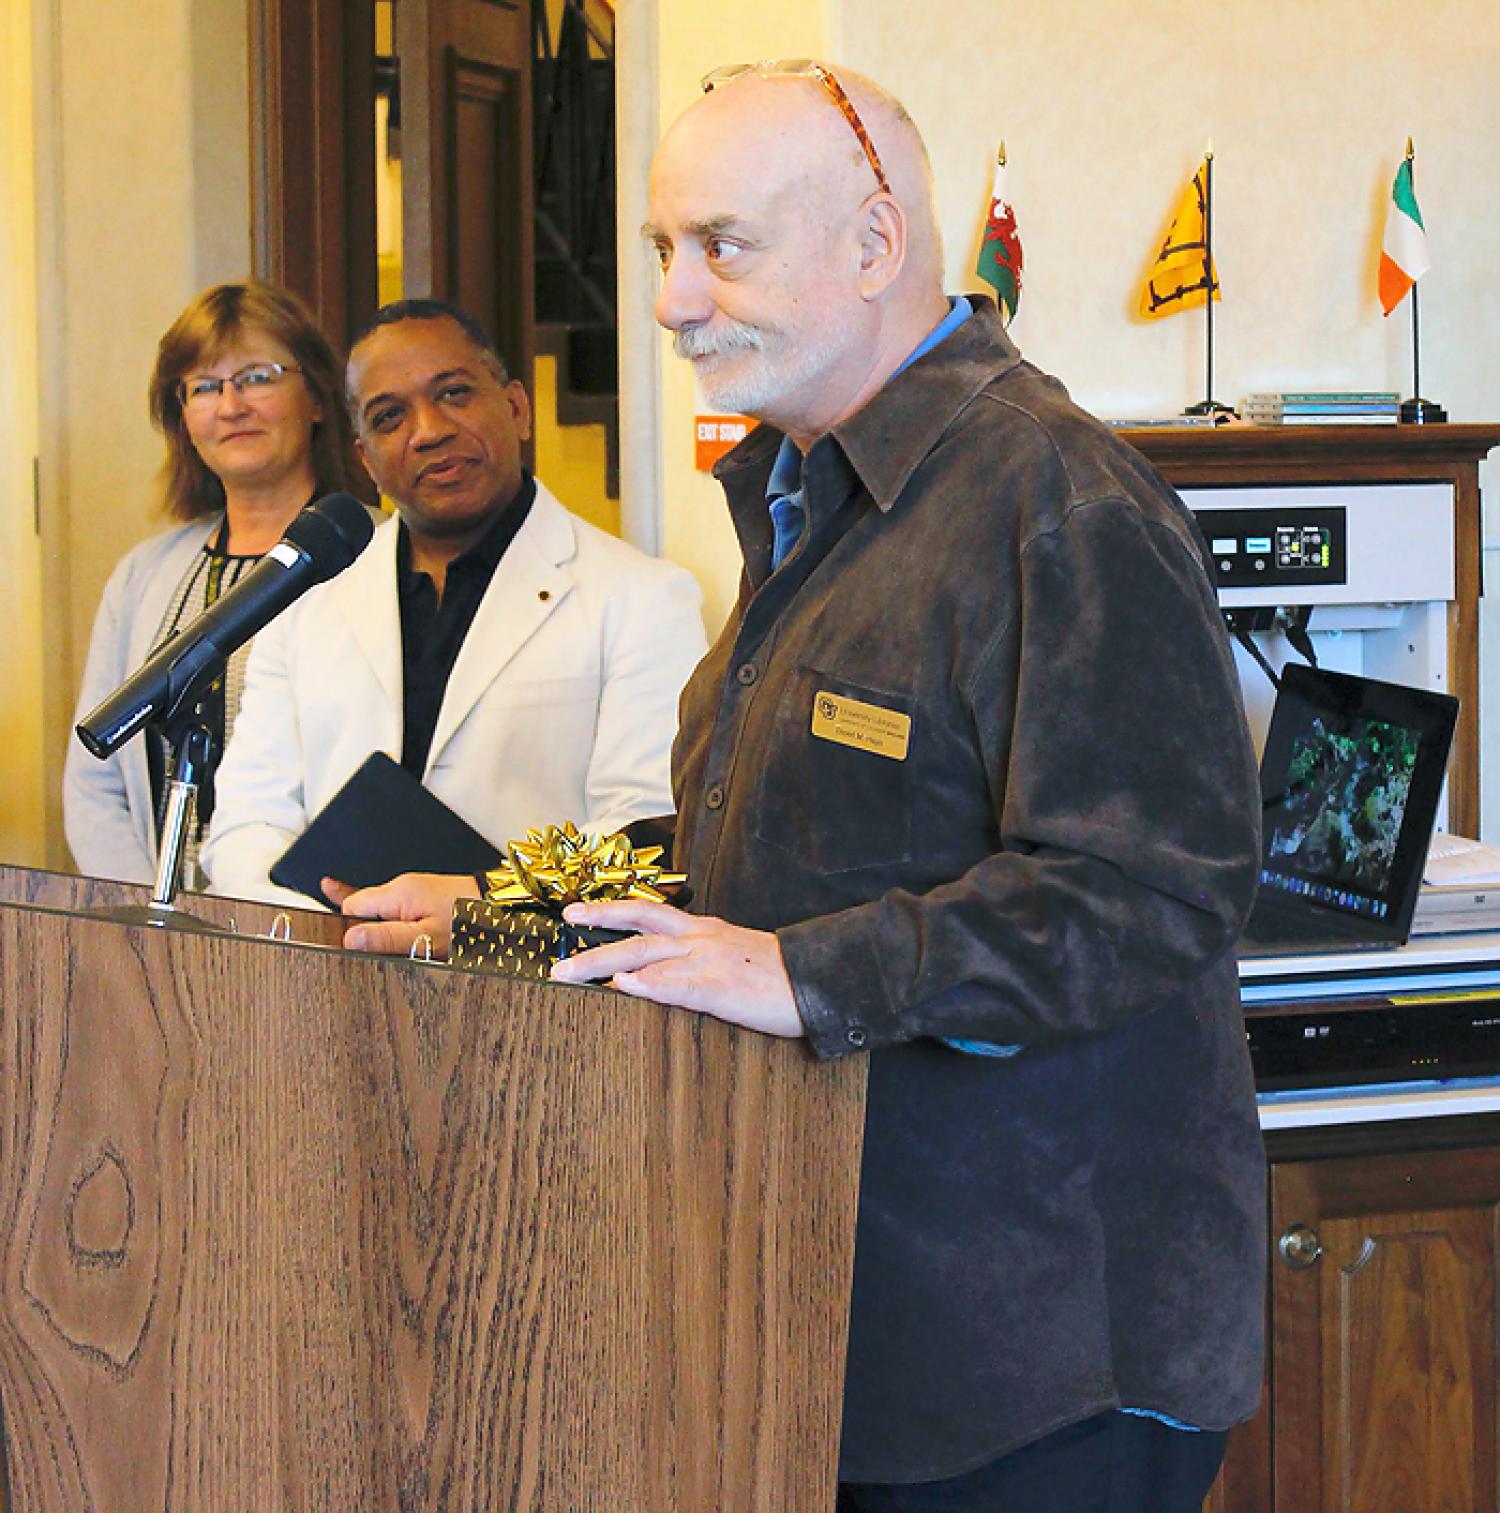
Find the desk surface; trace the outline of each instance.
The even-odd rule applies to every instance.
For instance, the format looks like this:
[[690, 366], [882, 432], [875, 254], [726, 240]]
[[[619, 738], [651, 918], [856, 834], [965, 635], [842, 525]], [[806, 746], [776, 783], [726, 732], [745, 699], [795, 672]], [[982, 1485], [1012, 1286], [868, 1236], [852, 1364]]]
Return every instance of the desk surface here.
[[1466, 932], [1416, 937], [1401, 948], [1246, 958], [1238, 962], [1241, 985], [1265, 985], [1279, 978], [1315, 975], [1346, 975], [1354, 979], [1426, 966], [1461, 969], [1478, 967], [1488, 963], [1500, 966], [1500, 932]]
[[1257, 1097], [1262, 1131], [1437, 1118], [1500, 1112], [1500, 1078], [1476, 1078], [1437, 1082], [1389, 1084], [1262, 1094]]

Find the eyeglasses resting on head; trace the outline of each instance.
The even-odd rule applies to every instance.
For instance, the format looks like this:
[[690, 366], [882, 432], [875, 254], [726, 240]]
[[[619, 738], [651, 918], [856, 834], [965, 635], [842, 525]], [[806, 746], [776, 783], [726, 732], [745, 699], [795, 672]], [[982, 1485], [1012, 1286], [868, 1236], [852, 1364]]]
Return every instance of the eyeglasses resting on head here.
[[807, 77], [819, 82], [843, 115], [857, 138], [875, 175], [880, 190], [890, 194], [890, 187], [875, 146], [851, 99], [832, 71], [813, 59], [786, 59], [726, 65], [712, 71], [700, 80], [704, 94], [751, 73], [769, 77]]

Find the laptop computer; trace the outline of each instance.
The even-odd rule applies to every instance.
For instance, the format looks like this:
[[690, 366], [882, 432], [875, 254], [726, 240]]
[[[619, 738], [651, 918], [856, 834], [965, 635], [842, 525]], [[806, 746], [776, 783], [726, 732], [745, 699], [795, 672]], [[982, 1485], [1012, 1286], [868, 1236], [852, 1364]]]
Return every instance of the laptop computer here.
[[1458, 699], [1448, 695], [1290, 663], [1283, 671], [1261, 764], [1263, 844], [1259, 891], [1238, 952], [1243, 957], [1400, 946], [1408, 939], [1438, 807], [1458, 711]]

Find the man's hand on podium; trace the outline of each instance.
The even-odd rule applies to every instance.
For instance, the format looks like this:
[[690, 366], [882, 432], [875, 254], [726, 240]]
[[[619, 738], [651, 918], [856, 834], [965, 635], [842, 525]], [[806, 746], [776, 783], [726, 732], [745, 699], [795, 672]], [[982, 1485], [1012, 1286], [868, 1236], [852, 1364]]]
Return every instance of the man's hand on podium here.
[[429, 937], [432, 957], [445, 959], [449, 953], [452, 909], [458, 899], [477, 895], [475, 876], [407, 873], [381, 886], [356, 890], [334, 879], [323, 879], [323, 893], [344, 915], [377, 922], [350, 927], [343, 938], [345, 949], [375, 953], [407, 955], [422, 935]]
[[689, 914], [670, 905], [637, 899], [572, 904], [564, 910], [564, 919], [573, 924], [642, 932], [629, 938], [568, 957], [552, 967], [555, 981], [576, 983], [607, 980], [618, 990], [663, 1004], [701, 1012], [741, 1026], [783, 1037], [800, 1037], [805, 1034], [775, 933], [742, 928], [717, 918]]

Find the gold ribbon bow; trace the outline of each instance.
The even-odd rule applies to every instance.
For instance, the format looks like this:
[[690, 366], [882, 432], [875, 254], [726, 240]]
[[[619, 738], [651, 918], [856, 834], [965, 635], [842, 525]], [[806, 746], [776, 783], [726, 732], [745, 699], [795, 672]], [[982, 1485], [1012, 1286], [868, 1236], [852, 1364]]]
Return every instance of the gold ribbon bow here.
[[601, 838], [582, 832], [570, 821], [563, 825], [529, 830], [525, 839], [509, 842], [506, 862], [486, 874], [486, 901], [498, 904], [538, 904], [558, 909], [570, 903], [595, 900], [638, 899], [666, 902], [662, 888], [681, 885], [686, 874], [670, 873], [657, 864], [665, 848], [658, 846], [635, 848], [621, 832]]

